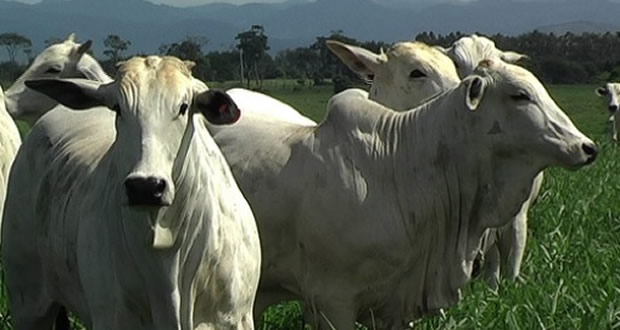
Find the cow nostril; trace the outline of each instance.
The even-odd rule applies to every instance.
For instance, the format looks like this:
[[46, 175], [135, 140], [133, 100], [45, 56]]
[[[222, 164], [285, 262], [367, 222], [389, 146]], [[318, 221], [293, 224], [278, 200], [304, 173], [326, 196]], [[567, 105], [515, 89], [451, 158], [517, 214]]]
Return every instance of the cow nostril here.
[[588, 163], [589, 163], [595, 160], [597, 156], [598, 152], [598, 150], [597, 146], [593, 143], [583, 143], [582, 145], [582, 149], [586, 155], [590, 156], [589, 160], [588, 158]]
[[611, 105], [610, 104], [609, 109], [610, 112], [614, 112], [618, 110], [618, 106], [616, 105]]
[[161, 196], [164, 192], [166, 188], [166, 183], [163, 179], [153, 178], [149, 178], [153, 180], [152, 181], [151, 184], [153, 188], [153, 192], [155, 196], [161, 197]]

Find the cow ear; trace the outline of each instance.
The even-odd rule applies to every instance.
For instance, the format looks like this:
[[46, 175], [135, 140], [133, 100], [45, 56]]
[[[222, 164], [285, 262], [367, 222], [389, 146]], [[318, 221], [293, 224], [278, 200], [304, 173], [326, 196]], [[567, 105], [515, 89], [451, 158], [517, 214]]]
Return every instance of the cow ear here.
[[326, 45], [343, 63], [362, 78], [365, 79], [372, 79], [379, 67], [381, 65], [387, 62], [387, 57], [383, 52], [380, 54], [376, 54], [363, 48], [349, 45], [333, 40], [327, 40]]
[[61, 104], [73, 109], [80, 110], [105, 105], [103, 94], [100, 89], [101, 83], [83, 79], [39, 79], [37, 80], [29, 80], [25, 82], [26, 86], [48, 96]]
[[77, 49], [77, 54], [82, 55], [86, 53], [91, 48], [92, 44], [92, 40], [87, 40], [87, 41], [81, 44]]
[[503, 51], [501, 54], [500, 58], [505, 62], [510, 63], [515, 63], [522, 59], [525, 59], [530, 58], [526, 55], [511, 51]]
[[470, 111], [475, 111], [479, 106], [484, 94], [485, 88], [485, 84], [483, 79], [479, 76], [475, 76], [467, 80], [466, 98], [465, 102], [467, 107]]
[[223, 125], [235, 123], [240, 117], [240, 111], [235, 103], [227, 93], [219, 90], [209, 90], [199, 94], [195, 97], [194, 104], [195, 111], [202, 113], [205, 118], [211, 123], [215, 125]]
[[604, 87], [600, 87], [595, 89], [595, 93], [599, 96], [606, 96], [608, 93], [607, 89]]

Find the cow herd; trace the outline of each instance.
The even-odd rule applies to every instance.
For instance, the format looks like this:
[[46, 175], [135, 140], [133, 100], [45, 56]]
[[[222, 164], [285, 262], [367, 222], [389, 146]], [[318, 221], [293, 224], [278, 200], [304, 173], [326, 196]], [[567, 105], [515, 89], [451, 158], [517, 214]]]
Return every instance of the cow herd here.
[[[490, 286], [498, 287], [500, 276], [515, 279], [519, 274], [527, 233], [527, 213], [538, 194], [546, 167], [577, 169], [595, 161], [598, 151], [596, 144], [578, 130], [533, 74], [514, 63], [525, 55], [497, 49], [492, 40], [475, 35], [464, 37], [448, 48], [403, 41], [379, 53], [332, 40], [326, 46], [353, 71], [373, 83], [369, 92], [351, 88], [332, 97], [326, 106], [326, 118], [318, 124], [271, 96], [243, 89], [211, 90], [191, 73], [194, 63], [169, 56], [135, 57], [120, 63], [115, 77], [111, 79], [88, 53], [91, 42], [77, 43], [73, 35], [43, 51], [17, 81], [0, 98], [0, 173], [0, 214], [2, 218], [2, 261], [13, 325], [17, 329], [68, 329], [67, 310], [74, 314], [90, 329], [253, 329], [256, 320], [269, 305], [289, 300], [303, 300], [305, 320], [317, 329], [355, 329], [356, 321], [380, 329], [404, 329], [414, 319], [457, 303], [479, 264]], [[596, 92], [609, 97], [615, 125], [620, 125], [617, 113], [620, 88], [611, 83]], [[35, 123], [23, 144], [11, 117]]]

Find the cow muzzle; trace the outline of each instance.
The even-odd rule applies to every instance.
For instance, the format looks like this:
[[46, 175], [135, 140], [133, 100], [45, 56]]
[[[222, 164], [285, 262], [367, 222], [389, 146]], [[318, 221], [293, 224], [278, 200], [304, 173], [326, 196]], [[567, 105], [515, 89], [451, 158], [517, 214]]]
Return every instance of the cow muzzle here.
[[613, 104], [608, 106], [610, 107], [608, 108], [610, 112], [611, 113], [615, 113], [618, 109], [618, 105], [615, 105]]
[[129, 206], [136, 207], [140, 206], [155, 207], [169, 206], [171, 201], [167, 194], [169, 187], [165, 179], [152, 176], [130, 176], [125, 180], [124, 184]]

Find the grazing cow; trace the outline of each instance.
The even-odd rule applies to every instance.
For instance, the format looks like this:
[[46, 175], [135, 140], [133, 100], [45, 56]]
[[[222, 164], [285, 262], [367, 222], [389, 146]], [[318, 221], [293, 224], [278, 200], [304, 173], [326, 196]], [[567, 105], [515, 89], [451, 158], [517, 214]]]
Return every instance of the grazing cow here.
[[[540, 192], [543, 180], [542, 171], [533, 181], [530, 196], [523, 204], [521, 208], [509, 223], [502, 228], [490, 230], [486, 233], [483, 241], [480, 261], [484, 260], [482, 270], [487, 281], [494, 289], [499, 285], [500, 276], [515, 280], [519, 275], [527, 238], [527, 231], [528, 211]], [[474, 34], [470, 36], [465, 36], [456, 41], [447, 49], [436, 47], [447, 55], [454, 61], [462, 79], [472, 73], [480, 61], [487, 59], [498, 59], [508, 63], [514, 63], [528, 56], [510, 51], [504, 51], [497, 48], [491, 39]]]
[[618, 110], [620, 106], [619, 97], [620, 99], [620, 83], [614, 83], [608, 82], [604, 87], [600, 87], [595, 90], [596, 94], [600, 96], [607, 96], [609, 100], [608, 108], [611, 114], [609, 120], [612, 124], [612, 139], [617, 142], [618, 140], [618, 133], [620, 130], [620, 116]]
[[93, 43], [89, 40], [81, 44], [75, 42], [75, 35], [71, 34], [64, 42], [53, 44], [40, 53], [29, 67], [6, 91], [5, 101], [7, 109], [14, 118], [34, 122], [42, 115], [57, 105], [57, 102], [25, 86], [25, 81], [32, 79], [49, 78], [82, 78], [107, 83], [112, 80], [105, 72], [94, 58], [87, 53]]
[[436, 46], [437, 49], [443, 52], [453, 60], [460, 76], [465, 77], [472, 73], [480, 61], [488, 58], [495, 59], [499, 59], [507, 63], [515, 63], [522, 59], [527, 58], [527, 56], [513, 51], [504, 51], [496, 48], [494, 41], [483, 36], [473, 35], [462, 37], [456, 41], [448, 49]]
[[460, 297], [460, 290], [469, 280], [481, 236], [487, 228], [503, 226], [528, 197], [531, 181], [541, 169], [551, 166], [578, 168], [593, 161], [597, 152], [596, 145], [579, 131], [553, 101], [539, 81], [529, 72], [519, 67], [499, 62], [482, 62], [477, 74], [414, 110], [398, 113], [368, 99], [367, 93], [353, 89], [335, 96], [329, 101], [327, 118], [315, 128], [275, 121], [250, 114], [245, 123], [231, 126], [214, 137], [223, 152], [255, 214], [263, 244], [262, 274], [256, 304], [257, 313], [270, 304], [286, 299], [300, 298], [313, 308], [320, 328], [353, 329], [356, 319], [367, 323], [370, 314], [379, 329], [401, 329], [413, 318], [456, 303]]
[[59, 108], [49, 112], [37, 122], [19, 152], [11, 173], [4, 220], [2, 254], [13, 324], [18, 329], [50, 329], [61, 305], [77, 314], [90, 329], [253, 329], [252, 308], [260, 270], [260, 248], [254, 217], [234, 180], [222, 154], [204, 126], [198, 112], [213, 124], [230, 124], [240, 117], [234, 102], [224, 93], [204, 90], [191, 76], [189, 63], [170, 57], [136, 57], [121, 65], [116, 80], [108, 84], [76, 79], [35, 80], [25, 84], [72, 108], [79, 109], [101, 106], [91, 110], [73, 111]]
[[454, 65], [451, 60], [435, 48], [420, 42], [399, 42], [394, 45], [385, 53], [376, 54], [366, 49], [346, 44], [329, 39], [326, 43], [328, 48], [342, 60], [347, 66], [361, 77], [372, 81], [369, 98], [378, 102], [390, 108], [401, 111], [413, 108], [432, 96], [457, 85], [460, 81]]

